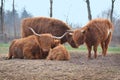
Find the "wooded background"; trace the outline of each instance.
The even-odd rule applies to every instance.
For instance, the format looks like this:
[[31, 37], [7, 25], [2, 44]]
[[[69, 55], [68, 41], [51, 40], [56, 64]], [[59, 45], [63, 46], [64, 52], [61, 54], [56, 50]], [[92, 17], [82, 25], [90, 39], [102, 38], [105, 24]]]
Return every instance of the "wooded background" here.
[[[20, 38], [21, 34], [21, 20], [24, 18], [31, 17], [35, 17], [31, 15], [33, 14], [31, 14], [24, 8], [23, 7], [23, 11], [20, 13], [19, 14], [15, 7], [15, 0], [11, 0], [12, 2], [12, 8], [11, 12], [10, 10], [5, 11], [4, 8], [5, 10], [5, 5], [4, 5], [7, 0], [1, 0], [0, 13], [0, 42], [9, 42], [15, 38]], [[111, 44], [113, 46], [120, 46], [120, 17], [116, 17], [115, 15], [116, 15], [114, 11], [114, 5], [116, 4], [114, 4], [116, 0], [108, 0], [111, 1], [111, 7], [109, 9], [102, 12], [100, 12], [102, 13], [97, 16], [101, 18], [106, 18], [112, 21], [114, 25], [114, 29], [113, 38]], [[90, 4], [90, 0], [83, 0], [86, 4], [87, 9], [88, 13], [89, 14], [85, 16], [88, 16], [88, 20], [92, 20], [92, 16], [91, 11], [92, 13], [90, 6], [91, 5], [93, 4]], [[53, 14], [53, 9], [55, 6], [53, 7], [54, 0], [50, 0], [49, 3], [50, 1], [50, 5], [47, 5], [50, 7], [50, 11], [48, 12], [50, 12], [49, 16], [52, 17], [53, 17], [54, 13]], [[69, 21], [67, 19], [66, 17], [66, 23], [67, 23], [73, 28], [83, 27], [80, 25], [76, 25], [72, 23], [69, 23]]]

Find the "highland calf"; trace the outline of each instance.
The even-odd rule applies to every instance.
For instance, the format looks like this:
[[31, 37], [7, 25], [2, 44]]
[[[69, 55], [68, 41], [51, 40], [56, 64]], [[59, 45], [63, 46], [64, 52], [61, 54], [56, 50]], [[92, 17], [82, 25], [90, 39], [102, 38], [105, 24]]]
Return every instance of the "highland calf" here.
[[20, 58], [35, 59], [42, 59], [47, 57], [48, 55], [49, 50], [52, 48], [53, 48], [59, 44], [60, 42], [61, 41], [55, 39], [59, 39], [63, 37], [64, 37], [64, 36], [66, 33], [62, 36], [60, 37], [53, 36], [50, 34], [38, 34], [35, 32], [34, 31], [32, 28], [30, 28], [34, 34], [34, 35], [29, 36], [24, 38], [14, 40], [10, 46], [9, 49], [8, 59], [11, 59], [12, 57], [15, 58]]
[[[40, 34], [49, 33], [53, 35], [53, 36], [57, 36], [58, 37], [63, 35], [67, 30], [71, 30], [71, 29], [67, 24], [60, 20], [52, 18], [42, 17], [38, 17], [34, 18], [27, 18], [22, 21], [21, 32], [22, 30], [22, 36], [23, 38], [33, 34], [28, 28], [29, 27], [33, 28], [36, 33]], [[78, 46], [76, 46], [74, 41], [73, 40], [71, 35], [69, 35], [69, 33], [64, 36], [64, 37], [60, 39], [61, 41], [60, 40], [61, 44], [62, 44], [66, 42], [68, 42], [72, 47], [76, 48]]]
[[56, 46], [55, 48], [51, 49], [47, 57], [47, 60], [69, 60], [70, 59], [70, 55], [64, 46], [60, 44], [61, 45]]
[[112, 36], [113, 31], [113, 27], [112, 23], [108, 20], [106, 19], [102, 19], [98, 18], [98, 19], [91, 20], [88, 24], [81, 28], [74, 31], [73, 32], [73, 38], [77, 46], [84, 44], [82, 43], [86, 43], [86, 44], [88, 51], [88, 58], [91, 58], [91, 53], [92, 47], [93, 45], [94, 55], [95, 59], [97, 56], [97, 48], [99, 44], [101, 44], [102, 52], [103, 55], [106, 56], [107, 51], [109, 43], [110, 43]]

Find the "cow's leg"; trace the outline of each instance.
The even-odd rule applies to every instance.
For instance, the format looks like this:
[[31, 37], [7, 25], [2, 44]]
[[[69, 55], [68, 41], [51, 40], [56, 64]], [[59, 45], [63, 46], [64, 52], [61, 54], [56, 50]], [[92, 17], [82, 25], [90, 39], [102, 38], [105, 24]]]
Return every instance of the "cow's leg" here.
[[9, 53], [7, 59], [12, 59], [15, 48], [15, 44], [16, 40], [13, 40], [9, 48]]
[[24, 57], [26, 59], [34, 59], [36, 58], [32, 55], [30, 54], [32, 53], [28, 53], [26, 54], [25, 52]]
[[11, 58], [15, 59], [20, 57], [18, 56], [16, 51], [12, 50], [14, 51], [10, 51], [8, 55], [8, 59], [13, 59]]
[[49, 60], [51, 60], [51, 55], [50, 52], [46, 59]]
[[42, 56], [38, 53], [35, 54], [35, 59], [40, 59], [41, 57]]
[[105, 53], [105, 43], [103, 42], [101, 42], [102, 54], [104, 57], [105, 55], [104, 56]]
[[88, 53], [88, 59], [92, 58], [91, 57], [91, 53], [92, 47], [91, 45], [87, 45]]
[[59, 54], [56, 56], [56, 60], [65, 60], [65, 56], [61, 54]]
[[62, 58], [58, 56], [57, 56], [55, 60], [62, 60]]
[[32, 55], [32, 51], [28, 49], [24, 49], [23, 51], [23, 55], [25, 59], [33, 59], [36, 58]]
[[45, 59], [50, 60], [51, 60], [50, 56], [49, 56]]
[[7, 58], [5, 59], [12, 59], [12, 55], [13, 54], [9, 53]]
[[54, 59], [52, 55], [48, 55], [46, 59], [49, 60], [53, 60]]
[[106, 56], [108, 48], [109, 42], [110, 44], [111, 38], [112, 36], [110, 34], [105, 42], [105, 49], [104, 56]]
[[98, 44], [93, 46], [94, 54], [94, 58], [97, 58], [97, 50]]

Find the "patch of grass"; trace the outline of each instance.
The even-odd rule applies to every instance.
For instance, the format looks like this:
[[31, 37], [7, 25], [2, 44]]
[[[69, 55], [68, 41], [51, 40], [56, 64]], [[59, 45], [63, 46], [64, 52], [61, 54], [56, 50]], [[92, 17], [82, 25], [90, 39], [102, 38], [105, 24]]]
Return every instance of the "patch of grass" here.
[[87, 49], [86, 46], [81, 46], [78, 48], [73, 48], [69, 45], [65, 45], [65, 48], [66, 46], [67, 50], [72, 51], [80, 51], [84, 52], [88, 50]]
[[0, 43], [0, 54], [7, 53], [8, 53], [9, 48], [10, 44], [8, 43]]
[[[83, 52], [87, 52], [87, 49], [85, 45], [83, 45], [78, 48], [73, 48], [69, 45], [65, 45], [65, 47], [66, 47], [68, 51], [76, 51]], [[10, 44], [8, 43], [0, 43], [0, 53], [8, 53], [9, 48]], [[120, 53], [120, 47], [109, 47], [108, 49], [108, 53]], [[101, 52], [102, 51], [100, 46], [99, 48], [98, 46], [98, 52]]]
[[120, 53], [120, 47], [109, 47], [108, 50], [108, 52], [113, 53]]
[[[66, 50], [73, 51], [78, 51], [83, 52], [87, 52], [87, 47], [84, 45], [83, 45], [78, 48], [72, 48], [71, 46], [67, 45], [64, 46], [68, 49]], [[120, 53], [120, 47], [109, 47], [108, 49], [108, 53]], [[102, 51], [101, 47], [98, 47], [98, 52], [102, 52]]]

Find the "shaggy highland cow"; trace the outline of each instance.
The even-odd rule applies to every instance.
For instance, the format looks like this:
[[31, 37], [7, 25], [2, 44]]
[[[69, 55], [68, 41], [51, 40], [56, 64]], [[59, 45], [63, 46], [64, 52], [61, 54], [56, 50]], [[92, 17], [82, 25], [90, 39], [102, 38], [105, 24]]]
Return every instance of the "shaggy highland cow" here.
[[[28, 28], [29, 27], [33, 28], [35, 31], [35, 32], [39, 34], [48, 33], [52, 34], [53, 36], [57, 36], [58, 37], [63, 35], [67, 30], [71, 30], [71, 29], [67, 24], [60, 20], [52, 18], [42, 17], [37, 17], [35, 18], [27, 18], [22, 21], [21, 32], [22, 30], [22, 36], [23, 38], [33, 34]], [[72, 47], [76, 48], [76, 46], [73, 40], [71, 35], [69, 35], [69, 33], [65, 35], [61, 40], [61, 44], [66, 43], [64, 42], [68, 42]]]
[[69, 60], [70, 59], [70, 55], [64, 46], [60, 44], [61, 45], [56, 46], [55, 48], [51, 49], [47, 57], [47, 60]]
[[86, 44], [88, 51], [88, 58], [91, 58], [91, 53], [92, 47], [93, 45], [94, 55], [95, 59], [97, 56], [97, 48], [99, 44], [101, 44], [102, 52], [103, 55], [105, 56], [107, 52], [108, 46], [111, 40], [113, 31], [113, 27], [112, 23], [108, 20], [106, 19], [102, 19], [98, 18], [98, 19], [91, 20], [88, 24], [83, 27], [79, 29], [76, 29], [73, 33], [73, 38], [77, 46], [84, 44], [82, 43], [86, 43]]
[[66, 33], [62, 36], [61, 37], [57, 37], [50, 35], [52, 34], [46, 34], [48, 33], [44, 34], [39, 34], [35, 33], [33, 29], [31, 28], [30, 28], [34, 34], [34, 35], [29, 36], [24, 38], [14, 40], [10, 46], [9, 49], [8, 59], [11, 59], [12, 57], [15, 58], [20, 58], [35, 59], [42, 59], [47, 57], [48, 55], [49, 50], [52, 48], [53, 48], [59, 44], [60, 42], [61, 41], [55, 39], [59, 39], [63, 37], [64, 37], [64, 36]]
[[37, 40], [35, 38], [37, 37], [34, 35], [24, 38], [18, 39], [13, 40], [9, 48], [9, 50], [8, 59], [15, 58], [19, 58], [24, 59], [22, 58], [31, 59], [38, 59], [42, 58], [42, 56], [40, 52], [41, 52], [41, 48], [40, 50], [39, 46], [35, 40]]

